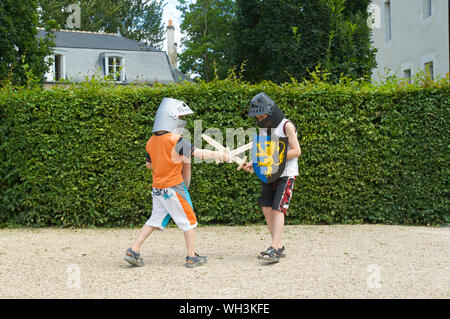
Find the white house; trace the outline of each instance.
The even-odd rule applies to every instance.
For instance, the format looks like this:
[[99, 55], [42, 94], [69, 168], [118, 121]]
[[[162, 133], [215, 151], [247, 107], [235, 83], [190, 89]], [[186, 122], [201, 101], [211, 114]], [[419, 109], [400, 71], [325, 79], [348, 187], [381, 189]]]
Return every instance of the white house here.
[[433, 78], [437, 76], [445, 76], [449, 71], [449, 0], [373, 0], [368, 10], [372, 13], [372, 36], [373, 46], [378, 49], [376, 57], [378, 67], [372, 71], [372, 80], [377, 81], [394, 74], [401, 78], [411, 78], [419, 70], [430, 73]]
[[[112, 75], [116, 82], [125, 84], [135, 82], [153, 83], [157, 82], [162, 83], [176, 82], [188, 79], [176, 67], [176, 56], [174, 65], [172, 65], [167, 53], [139, 42], [114, 34], [66, 30], [55, 31], [55, 46], [52, 65], [46, 76], [46, 82], [50, 83], [65, 79], [75, 82], [80, 82], [95, 75], [103, 76]], [[41, 29], [38, 32], [38, 37], [43, 37], [45, 31]], [[167, 32], [173, 34], [173, 26], [169, 26]], [[168, 47], [174, 47], [175, 43], [168, 43]], [[167, 38], [173, 40], [173, 36]]]

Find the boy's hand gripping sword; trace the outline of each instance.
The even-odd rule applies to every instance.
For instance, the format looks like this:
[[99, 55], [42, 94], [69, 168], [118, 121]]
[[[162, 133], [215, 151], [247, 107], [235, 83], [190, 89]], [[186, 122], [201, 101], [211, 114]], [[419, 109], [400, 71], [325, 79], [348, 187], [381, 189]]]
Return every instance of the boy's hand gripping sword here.
[[[237, 170], [240, 170], [245, 163], [246, 161], [246, 156], [242, 158], [236, 155], [243, 153], [248, 150], [252, 148], [252, 142], [238, 148], [234, 150], [230, 151], [228, 147], [225, 147], [212, 138], [202, 133], [202, 137], [205, 141], [216, 149], [220, 151], [225, 152], [230, 155], [232, 161], [238, 164], [238, 166]], [[216, 159], [216, 163], [220, 162]]]

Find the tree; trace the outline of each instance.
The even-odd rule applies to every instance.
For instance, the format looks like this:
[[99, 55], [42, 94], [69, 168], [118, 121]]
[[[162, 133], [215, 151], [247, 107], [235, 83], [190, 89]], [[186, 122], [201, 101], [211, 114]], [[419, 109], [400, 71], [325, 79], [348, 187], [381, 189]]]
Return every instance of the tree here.
[[46, 61], [46, 56], [50, 55], [54, 47], [53, 36], [49, 29], [55, 25], [50, 21], [46, 24], [47, 36], [44, 38], [37, 38], [38, 14], [37, 12], [38, 4], [37, 0], [20, 1], [10, 0], [2, 0], [0, 3], [0, 81], [10, 81], [14, 84], [23, 85], [33, 78], [43, 81], [45, 73], [48, 71], [51, 61]]
[[275, 82], [288, 81], [290, 76], [297, 78], [302, 78], [306, 76], [306, 69], [311, 68], [317, 64], [325, 49], [324, 36], [321, 30], [325, 28], [326, 22], [326, 17], [320, 14], [320, 7], [318, 1], [300, 1], [296, 0], [288, 2], [279, 0], [237, 0], [237, 18], [234, 30], [236, 47], [235, 64], [239, 64], [246, 60], [247, 61], [244, 78], [251, 81], [271, 80]]
[[307, 0], [236, 0], [236, 19], [233, 29], [235, 47], [233, 63], [237, 65], [247, 60], [244, 78], [251, 81], [271, 80], [278, 83], [287, 81], [291, 78], [300, 79], [308, 77], [308, 70], [312, 70], [319, 65], [324, 66], [331, 75], [331, 80], [337, 81], [341, 74], [353, 78], [370, 76], [370, 71], [375, 65], [375, 51], [370, 46], [370, 30], [366, 24], [367, 16], [367, 6], [371, 0], [319, 0], [315, 1]]
[[151, 1], [141, 0], [82, 0], [78, 1], [70, 0], [39, 0], [41, 10], [40, 17], [43, 24], [50, 19], [54, 19], [62, 29], [68, 29], [67, 23], [67, 19], [72, 12], [67, 12], [68, 5], [78, 2], [81, 10], [81, 24], [79, 30], [86, 31], [113, 33], [138, 41], [144, 42], [153, 47], [161, 49], [164, 36], [164, 26], [162, 22], [162, 16], [164, 5], [164, 0], [155, 0]]
[[336, 82], [341, 74], [355, 79], [363, 77], [370, 77], [371, 71], [376, 65], [375, 54], [376, 50], [371, 48], [370, 37], [370, 30], [366, 23], [368, 16], [367, 10], [370, 0], [324, 0], [330, 19], [330, 27], [328, 35], [328, 46], [326, 52], [326, 58], [324, 64], [325, 68], [331, 72], [333, 82]]
[[182, 13], [183, 21], [181, 25], [181, 30], [187, 36], [181, 41], [185, 49], [180, 55], [180, 70], [185, 73], [191, 72], [200, 74], [203, 79], [207, 81], [211, 80], [216, 76], [222, 78], [226, 76], [229, 68], [231, 67], [232, 51], [234, 47], [231, 42], [232, 36], [232, 30], [235, 8], [235, 2], [232, 0], [198, 0], [194, 3], [190, 3], [186, 0], [180, 0], [177, 7]]

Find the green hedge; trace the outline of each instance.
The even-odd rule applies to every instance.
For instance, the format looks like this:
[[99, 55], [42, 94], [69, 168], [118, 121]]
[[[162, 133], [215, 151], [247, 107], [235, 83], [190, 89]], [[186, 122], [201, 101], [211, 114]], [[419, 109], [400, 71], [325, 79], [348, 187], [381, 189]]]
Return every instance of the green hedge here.
[[[225, 80], [208, 83], [145, 87], [115, 87], [91, 83], [47, 90], [4, 88], [0, 94], [0, 137], [1, 141], [0, 190], [0, 224], [7, 225], [81, 227], [141, 225], [151, 214], [151, 174], [144, 166], [145, 143], [150, 136], [154, 113], [163, 97], [174, 97], [185, 101], [196, 113], [188, 119], [188, 126], [192, 131], [194, 118], [203, 120], [203, 128], [252, 127], [256, 123], [246, 116], [249, 99], [262, 90], [272, 97], [298, 127], [302, 154], [298, 164], [300, 170], [286, 224], [372, 223], [437, 225], [449, 222], [449, 84], [444, 81], [427, 87], [390, 85], [374, 86], [367, 84], [349, 83], [332, 86], [324, 83], [277, 85], [269, 83], [251, 85], [237, 81]], [[235, 169], [236, 164], [195, 163], [190, 192], [200, 224], [246, 224], [263, 222], [263, 218], [257, 203], [261, 185], [256, 176]]]

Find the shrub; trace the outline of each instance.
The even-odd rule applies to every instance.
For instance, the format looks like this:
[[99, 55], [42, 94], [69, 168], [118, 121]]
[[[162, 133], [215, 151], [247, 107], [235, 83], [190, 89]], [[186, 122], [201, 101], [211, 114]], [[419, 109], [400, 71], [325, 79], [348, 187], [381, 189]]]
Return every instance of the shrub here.
[[[184, 100], [196, 113], [188, 119], [188, 129], [193, 130], [193, 120], [203, 120], [203, 128], [216, 127], [224, 130], [228, 127], [251, 128], [256, 123], [247, 117], [248, 100], [262, 90], [273, 98], [298, 128], [302, 155], [299, 160], [299, 173], [286, 224], [374, 223], [416, 225], [450, 223], [448, 209], [449, 187], [449, 85], [445, 80], [428, 86], [387, 84], [381, 86], [343, 81], [335, 86], [320, 82], [277, 85], [267, 82], [254, 85], [229, 79], [206, 83], [145, 87], [117, 87], [93, 82], [57, 88], [50, 90], [3, 88], [0, 94], [0, 157], [0, 224], [9, 225], [79, 227], [101, 226], [108, 227], [140, 225], [149, 217], [152, 209], [151, 190], [151, 173], [144, 166], [145, 145], [150, 136], [155, 111], [164, 96]], [[260, 192], [260, 183], [256, 176], [237, 170], [235, 164], [194, 163], [190, 192], [200, 224], [248, 224], [261, 222], [263, 218], [257, 203]]]

